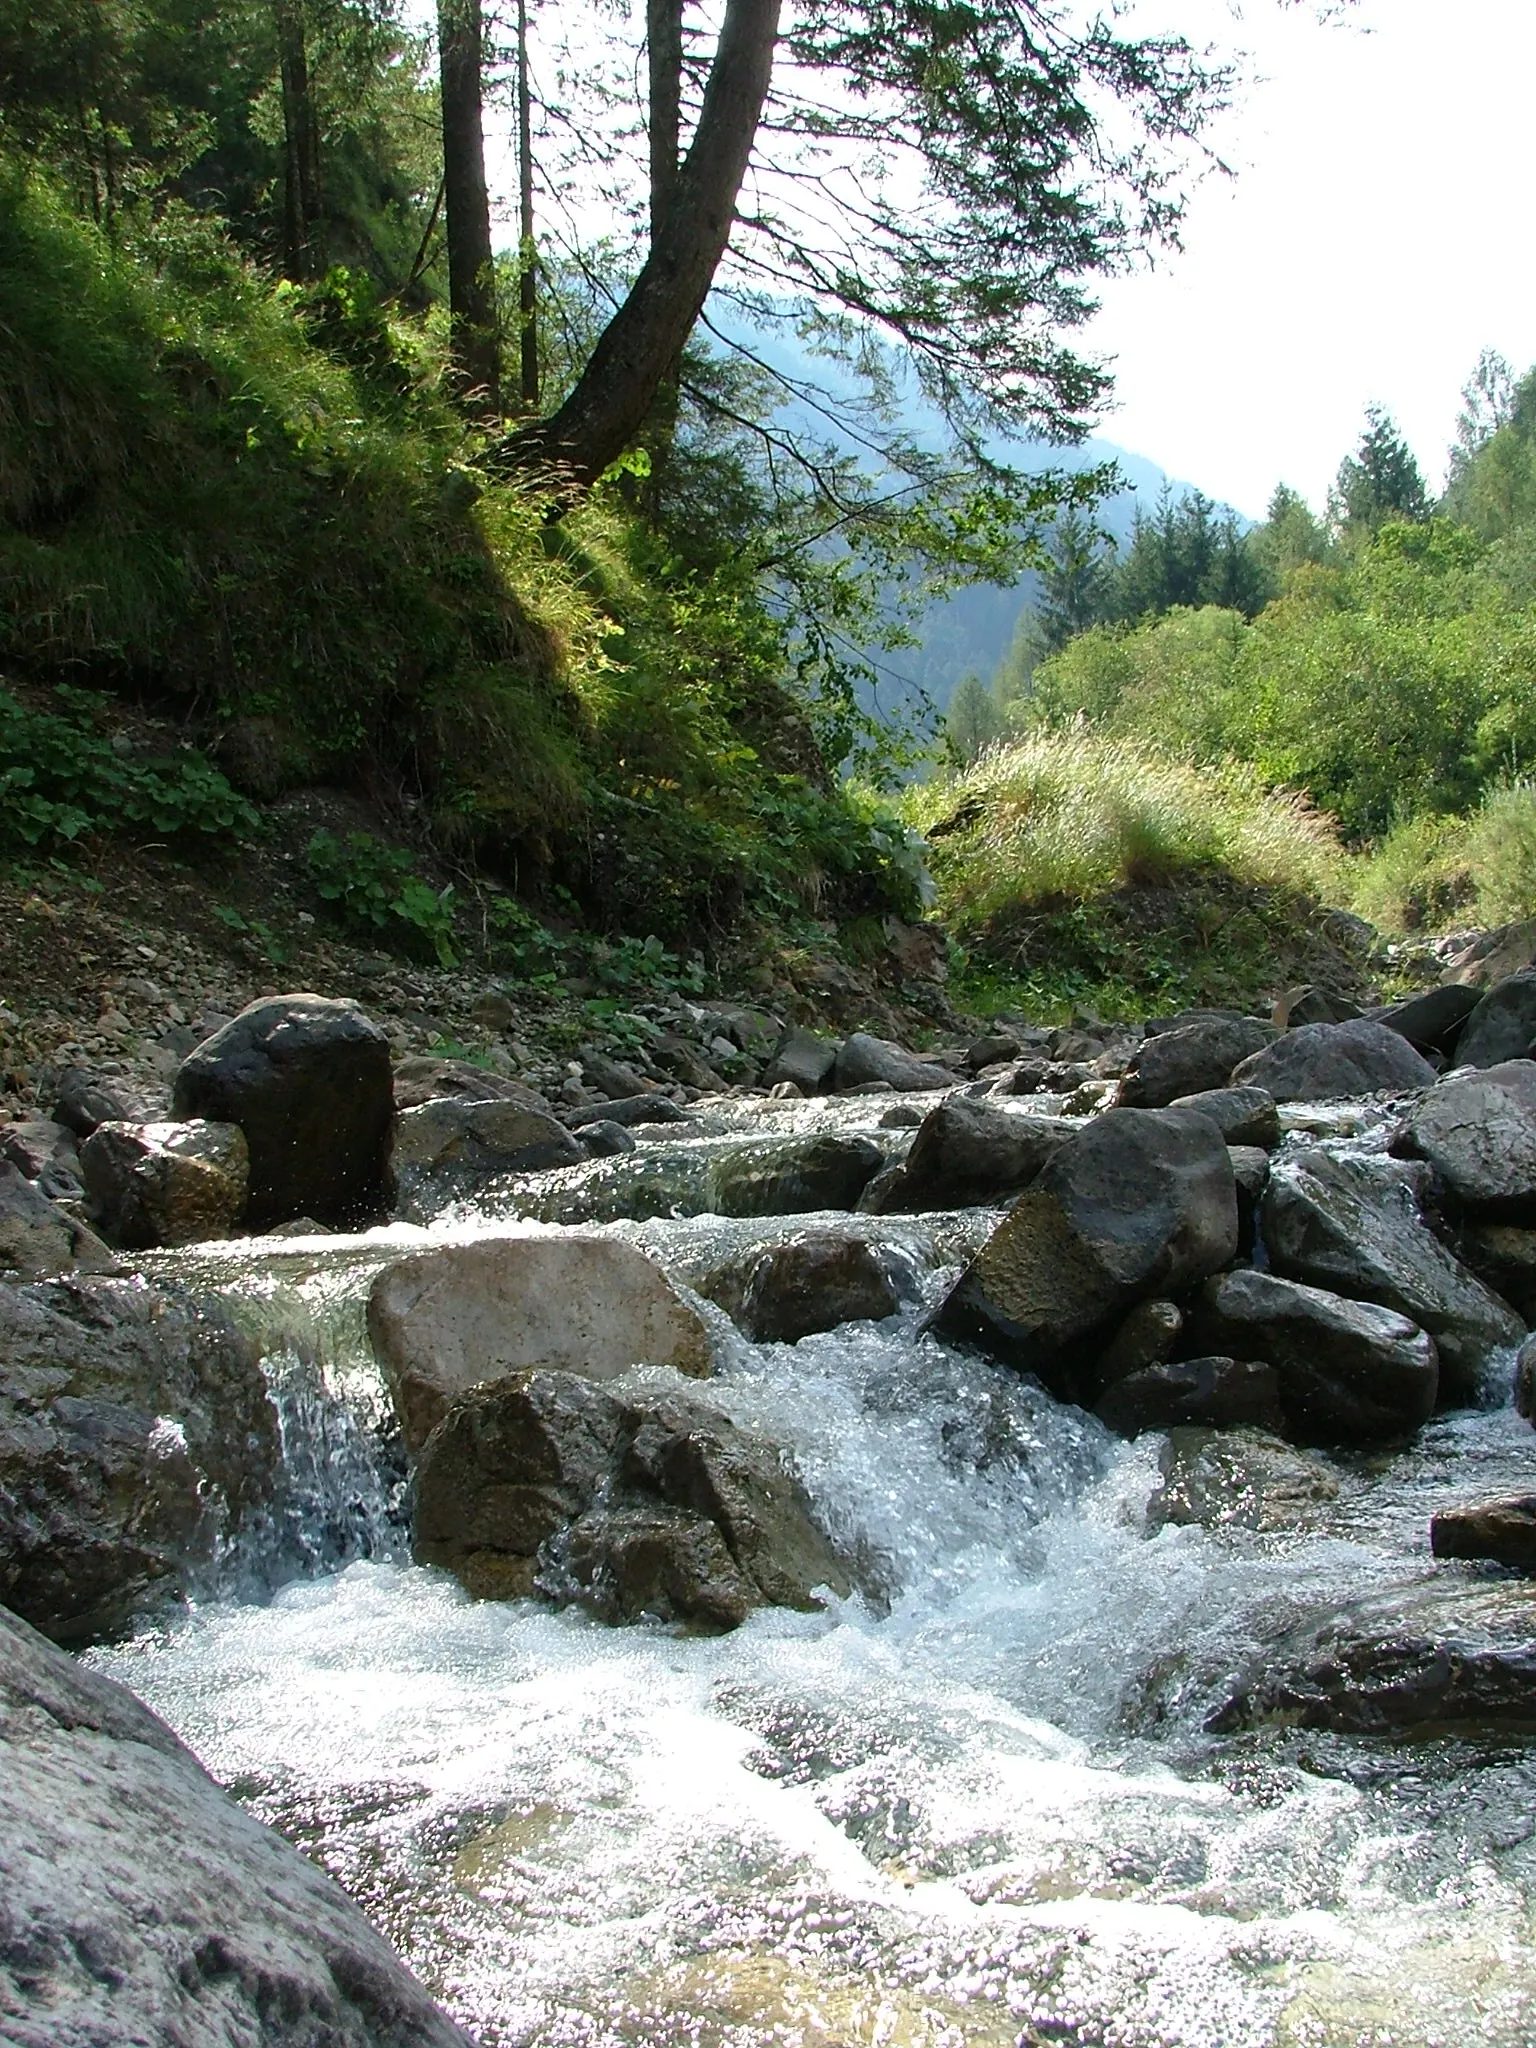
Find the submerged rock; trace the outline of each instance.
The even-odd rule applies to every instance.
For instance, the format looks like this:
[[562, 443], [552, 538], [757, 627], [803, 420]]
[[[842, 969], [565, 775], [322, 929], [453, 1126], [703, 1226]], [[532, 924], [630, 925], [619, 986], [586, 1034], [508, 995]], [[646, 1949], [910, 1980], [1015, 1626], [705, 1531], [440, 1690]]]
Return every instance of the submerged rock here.
[[478, 1597], [509, 1597], [539, 1591], [555, 1599], [574, 1599], [606, 1622], [625, 1622], [647, 1615], [716, 1630], [732, 1628], [765, 1604], [814, 1609], [822, 1586], [846, 1595], [851, 1578], [776, 1449], [691, 1393], [603, 1387], [559, 1371], [519, 1372], [473, 1390], [449, 1408], [427, 1442], [418, 1465], [415, 1546], [418, 1561], [447, 1567]]
[[671, 1366], [687, 1374], [706, 1375], [711, 1366], [708, 1336], [696, 1311], [685, 1304], [659, 1266], [634, 1247], [615, 1239], [568, 1236], [487, 1238], [413, 1254], [386, 1267], [373, 1282], [367, 1309], [368, 1329], [410, 1451], [419, 1450], [451, 1401], [471, 1388], [517, 1369], [542, 1365], [593, 1380], [613, 1379], [640, 1362]]
[[1430, 1532], [1432, 1554], [1436, 1557], [1496, 1562], [1529, 1573], [1536, 1572], [1536, 1496], [1526, 1495], [1443, 1510], [1432, 1517]]
[[250, 1158], [248, 1221], [256, 1230], [303, 1214], [331, 1226], [359, 1226], [389, 1212], [395, 1194], [389, 1165], [395, 1116], [388, 1036], [355, 1003], [296, 993], [255, 1001], [190, 1054], [175, 1078], [174, 1105], [177, 1116], [237, 1124], [245, 1136]]
[[1320, 1453], [1290, 1445], [1271, 1433], [1249, 1429], [1219, 1430], [1176, 1426], [1168, 1431], [1162, 1454], [1162, 1484], [1148, 1504], [1147, 1519], [1153, 1528], [1168, 1524], [1247, 1528], [1262, 1532], [1292, 1531], [1317, 1524], [1341, 1493], [1339, 1475]]
[[1033, 1187], [1023, 1194], [954, 1288], [934, 1321], [940, 1335], [975, 1343], [1004, 1361], [1035, 1373], [1052, 1392], [1078, 1399], [1084, 1368], [1111, 1328], [1138, 1300], [1179, 1291], [1226, 1265], [1236, 1251], [1238, 1227], [1235, 1185], [1226, 1146], [1214, 1124], [1196, 1114], [1126, 1109], [1103, 1113], [1050, 1161]]
[[11, 2048], [212, 2048], [234, 2043], [295, 2048], [471, 2048], [337, 1883], [220, 1790], [169, 1729], [128, 1691], [62, 1654], [21, 1621], [0, 1611], [0, 2035]]
[[0, 1161], [0, 1281], [32, 1281], [70, 1272], [109, 1273], [118, 1270], [115, 1255], [95, 1233], [48, 1198], [7, 1161]]
[[103, 1123], [85, 1140], [80, 1153], [86, 1193], [95, 1219], [110, 1240], [128, 1249], [176, 1246], [230, 1237], [239, 1224], [246, 1205], [250, 1162], [244, 1137], [238, 1126], [195, 1119], [180, 1123]]
[[1271, 1266], [1279, 1274], [1398, 1311], [1431, 1333], [1440, 1356], [1441, 1400], [1475, 1403], [1493, 1354], [1520, 1345], [1525, 1327], [1512, 1309], [1495, 1295], [1425, 1227], [1409, 1189], [1372, 1166], [1312, 1147], [1274, 1165], [1262, 1205], [1261, 1227]]
[[1398, 1032], [1363, 1018], [1346, 1022], [1309, 1024], [1289, 1032], [1232, 1069], [1231, 1085], [1266, 1088], [1277, 1102], [1335, 1100], [1383, 1092], [1400, 1093], [1428, 1088], [1436, 1078], [1434, 1069]]
[[1063, 1119], [1013, 1114], [977, 1098], [953, 1094], [926, 1115], [902, 1166], [882, 1188], [879, 1213], [906, 1213], [990, 1203], [1029, 1185], [1064, 1143], [1080, 1135], [1080, 1125]]
[[1476, 1215], [1507, 1222], [1536, 1222], [1536, 1062], [1520, 1058], [1495, 1065], [1481, 1072], [1453, 1074], [1432, 1088], [1410, 1115], [1393, 1148], [1428, 1161], [1457, 1205]]
[[1268, 1362], [1276, 1368], [1287, 1433], [1304, 1442], [1357, 1447], [1402, 1439], [1421, 1426], [1435, 1409], [1439, 1368], [1434, 1341], [1416, 1324], [1394, 1310], [1344, 1299], [1325, 1290], [1246, 1268], [1207, 1282], [1191, 1319], [1191, 1340], [1213, 1353]]
[[0, 1601], [61, 1643], [88, 1642], [175, 1603], [206, 1580], [217, 1560], [266, 1508], [278, 1480], [279, 1454], [276, 1420], [255, 1350], [219, 1309], [196, 1303], [180, 1288], [103, 1278], [0, 1287]]
[[1126, 1107], [1161, 1108], [1198, 1092], [1223, 1090], [1238, 1063], [1269, 1046], [1277, 1035], [1275, 1027], [1252, 1018], [1216, 1016], [1195, 1021], [1146, 1038], [1137, 1051], [1120, 1086], [1119, 1101]]

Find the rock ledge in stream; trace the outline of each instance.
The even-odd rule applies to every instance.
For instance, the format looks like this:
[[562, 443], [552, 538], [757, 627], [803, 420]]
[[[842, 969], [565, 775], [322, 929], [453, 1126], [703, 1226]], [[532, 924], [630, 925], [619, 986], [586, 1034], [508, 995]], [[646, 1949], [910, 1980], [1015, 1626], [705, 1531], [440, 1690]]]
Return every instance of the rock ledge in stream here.
[[76, 1664], [15, 1618], [0, 1611], [0, 2036], [12, 2048], [235, 2048], [471, 2048], [337, 1884], [221, 1792], [169, 1729], [123, 1687]]
[[667, 1365], [687, 1374], [705, 1376], [712, 1367], [707, 1333], [697, 1313], [685, 1304], [659, 1266], [634, 1247], [613, 1238], [519, 1236], [484, 1239], [410, 1255], [385, 1268], [372, 1283], [367, 1314], [369, 1336], [391, 1392], [409, 1450], [419, 1450], [452, 1401], [473, 1387], [522, 1368], [545, 1366], [597, 1380], [616, 1378], [639, 1363]]
[[847, 1568], [812, 1517], [803, 1491], [772, 1445], [742, 1429], [698, 1397], [681, 1390], [612, 1389], [564, 1372], [518, 1372], [476, 1389], [450, 1406], [422, 1452], [416, 1479], [415, 1553], [420, 1562], [447, 1567], [477, 1597], [515, 1597], [537, 1591], [556, 1600], [574, 1600], [606, 1623], [652, 1617], [715, 1630], [730, 1630], [763, 1605], [814, 1609], [823, 1586], [843, 1596], [852, 1588]]

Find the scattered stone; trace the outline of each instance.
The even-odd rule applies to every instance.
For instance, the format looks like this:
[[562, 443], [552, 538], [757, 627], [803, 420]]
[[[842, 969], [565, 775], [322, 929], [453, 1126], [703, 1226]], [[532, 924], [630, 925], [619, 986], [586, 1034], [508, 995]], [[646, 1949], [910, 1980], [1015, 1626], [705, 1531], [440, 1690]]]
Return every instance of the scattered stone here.
[[1304, 1442], [1360, 1447], [1403, 1439], [1421, 1426], [1435, 1409], [1439, 1367], [1433, 1340], [1417, 1325], [1394, 1310], [1346, 1300], [1326, 1290], [1245, 1268], [1207, 1282], [1190, 1320], [1192, 1342], [1214, 1354], [1269, 1362], [1276, 1368], [1287, 1433]]
[[864, 1082], [882, 1081], [898, 1092], [928, 1092], [955, 1086], [961, 1077], [934, 1063], [925, 1061], [882, 1039], [857, 1031], [838, 1049], [833, 1074], [833, 1087], [837, 1093], [847, 1093]]
[[575, 1599], [604, 1621], [618, 1624], [648, 1615], [714, 1630], [731, 1629], [765, 1604], [815, 1609], [821, 1587], [846, 1595], [852, 1583], [834, 1548], [814, 1522], [806, 1497], [772, 1445], [738, 1427], [705, 1401], [680, 1391], [617, 1392], [563, 1372], [516, 1372], [457, 1399], [433, 1431], [417, 1468], [415, 1546], [418, 1561], [452, 1569], [473, 1595], [498, 1598], [538, 1591], [558, 1600]]
[[59, 1642], [87, 1643], [162, 1611], [202, 1585], [235, 1537], [266, 1509], [276, 1483], [279, 1455], [276, 1421], [256, 1352], [220, 1309], [197, 1303], [179, 1287], [116, 1279], [77, 1278], [0, 1289], [0, 1601]]
[[1485, 988], [1531, 967], [1536, 961], [1536, 919], [1506, 925], [1477, 935], [1470, 943], [1448, 958], [1442, 978], [1444, 984]]
[[1262, 1087], [1226, 1087], [1207, 1090], [1174, 1099], [1170, 1107], [1206, 1116], [1217, 1125], [1229, 1147], [1274, 1149], [1281, 1140], [1281, 1126], [1277, 1106], [1272, 1095]]
[[1164, 1299], [1143, 1301], [1130, 1311], [1097, 1362], [1095, 1376], [1101, 1390], [1129, 1375], [1166, 1361], [1175, 1348], [1184, 1325], [1184, 1314], [1174, 1302]]
[[771, 1089], [788, 1082], [805, 1095], [813, 1096], [828, 1092], [837, 1059], [837, 1048], [834, 1043], [800, 1027], [792, 1027], [785, 1035], [763, 1075], [764, 1084]]
[[0, 1159], [12, 1165], [26, 1178], [37, 1183], [43, 1194], [51, 1198], [79, 1196], [83, 1188], [78, 1149], [74, 1134], [65, 1126], [50, 1119], [33, 1119], [0, 1126]]
[[454, 1202], [468, 1200], [500, 1175], [540, 1171], [578, 1163], [588, 1155], [576, 1137], [550, 1114], [510, 1100], [469, 1101], [442, 1098], [405, 1112], [397, 1122], [394, 1157], [400, 1213], [408, 1220], [426, 1223]]
[[124, 1688], [66, 1656], [16, 1617], [0, 1613], [0, 1875], [7, 1935], [0, 1961], [0, 2028], [11, 2048], [106, 2048], [106, 2044], [321, 2044], [342, 2048], [471, 2048], [470, 2039], [448, 2021], [336, 1882], [218, 1788], [166, 1726]]
[[127, 1089], [109, 1087], [79, 1067], [68, 1067], [61, 1076], [51, 1118], [79, 1138], [87, 1137], [101, 1123], [111, 1121], [131, 1121], [143, 1115], [143, 1104]]
[[990, 1092], [1000, 1095], [1028, 1096], [1038, 1093], [1045, 1087], [1051, 1070], [1051, 1062], [1037, 1055], [1025, 1055], [1006, 1066], [993, 1078]]
[[1029, 1185], [1064, 1143], [1077, 1139], [1080, 1127], [1063, 1119], [1012, 1114], [981, 1099], [952, 1094], [927, 1114], [899, 1173], [882, 1192], [880, 1213], [906, 1213], [994, 1202]]
[[975, 1343], [1004, 1361], [1033, 1372], [1060, 1398], [1078, 1398], [1082, 1369], [1102, 1347], [1107, 1330], [1141, 1299], [1176, 1292], [1224, 1266], [1236, 1251], [1238, 1224], [1235, 1188], [1228, 1153], [1217, 1128], [1204, 1117], [1171, 1111], [1112, 1110], [1099, 1117], [1050, 1161], [1034, 1185], [1023, 1194], [957, 1284], [934, 1321], [941, 1335]]
[[923, 1114], [910, 1104], [896, 1103], [883, 1111], [878, 1120], [878, 1127], [889, 1129], [917, 1129], [923, 1122]]
[[589, 1159], [620, 1156], [634, 1152], [637, 1148], [637, 1142], [631, 1130], [614, 1119], [599, 1119], [579, 1126], [578, 1142], [583, 1153]]
[[1509, 1061], [1528, 1060], [1536, 1043], [1536, 969], [1527, 969], [1497, 982], [1478, 1002], [1466, 1020], [1456, 1041], [1457, 1064], [1487, 1069]]
[[1016, 1061], [1022, 1052], [1020, 1041], [1013, 1034], [1000, 1032], [986, 1035], [972, 1042], [966, 1050], [962, 1064], [971, 1075], [979, 1075], [988, 1067]]
[[685, 1304], [659, 1266], [634, 1247], [612, 1239], [532, 1236], [482, 1239], [414, 1254], [386, 1267], [373, 1282], [367, 1313], [369, 1336], [392, 1396], [408, 1450], [418, 1451], [452, 1400], [471, 1388], [525, 1367], [542, 1366], [594, 1380], [613, 1379], [641, 1362], [671, 1366], [685, 1374], [706, 1375], [711, 1365], [708, 1337], [697, 1312]]
[[245, 1209], [249, 1176], [246, 1140], [237, 1125], [195, 1119], [180, 1123], [103, 1123], [84, 1141], [80, 1156], [86, 1194], [92, 1215], [106, 1238], [126, 1249], [144, 1249], [228, 1238], [235, 1232]]
[[251, 1160], [247, 1219], [256, 1230], [304, 1214], [334, 1226], [358, 1226], [389, 1212], [394, 1194], [390, 1165], [394, 1109], [388, 1036], [354, 1003], [305, 994], [258, 999], [192, 1053], [177, 1075], [173, 1100], [176, 1116], [237, 1124], [244, 1133]]
[[1277, 1035], [1273, 1026], [1245, 1017], [1211, 1017], [1144, 1038], [1120, 1084], [1119, 1099], [1123, 1107], [1158, 1108], [1194, 1094], [1224, 1089], [1237, 1064], [1271, 1044]]
[[1515, 1223], [1536, 1223], [1536, 1061], [1513, 1060], [1473, 1073], [1456, 1073], [1439, 1082], [1411, 1112], [1392, 1149], [1427, 1160], [1455, 1202], [1482, 1219]]
[[755, 1255], [740, 1283], [740, 1306], [728, 1312], [753, 1342], [797, 1342], [800, 1338], [858, 1321], [880, 1321], [896, 1312], [900, 1304], [897, 1288], [878, 1250], [862, 1239], [828, 1233], [809, 1234]]
[[505, 993], [498, 989], [487, 989], [474, 1001], [470, 1013], [474, 1021], [484, 1029], [496, 1033], [507, 1031], [517, 1022], [517, 1010]]
[[647, 1091], [649, 1083], [634, 1067], [615, 1059], [597, 1047], [585, 1045], [577, 1051], [583, 1074], [588, 1085], [600, 1095], [615, 1100], [628, 1100]]
[[1308, 984], [1289, 989], [1275, 1002], [1273, 1013], [1273, 1022], [1280, 1030], [1295, 1029], [1309, 1024], [1346, 1022], [1361, 1016], [1361, 1008], [1348, 998], [1327, 989]]
[[1435, 1081], [1435, 1070], [1396, 1031], [1362, 1018], [1339, 1024], [1310, 1024], [1288, 1032], [1235, 1067], [1230, 1077], [1233, 1086], [1266, 1088], [1277, 1102], [1341, 1100], [1380, 1092], [1400, 1093], [1425, 1089]]
[[1151, 1529], [1167, 1525], [1246, 1528], [1267, 1533], [1289, 1532], [1315, 1524], [1340, 1493], [1339, 1476], [1320, 1453], [1291, 1446], [1270, 1433], [1243, 1429], [1228, 1431], [1174, 1427], [1162, 1452], [1162, 1486], [1148, 1503], [1147, 1520]]
[[0, 1161], [0, 1280], [12, 1282], [39, 1280], [71, 1272], [112, 1273], [119, 1270], [113, 1252], [89, 1228], [51, 1201], [9, 1161]]
[[1212, 1357], [1149, 1365], [1116, 1380], [1095, 1403], [1093, 1413], [1117, 1434], [1128, 1437], [1184, 1425], [1224, 1428], [1245, 1427], [1280, 1430], [1282, 1422], [1275, 1368], [1263, 1363]]
[[398, 1061], [393, 1070], [393, 1094], [397, 1111], [404, 1112], [438, 1100], [451, 1098], [468, 1101], [501, 1100], [520, 1102], [531, 1108], [547, 1108], [544, 1098], [521, 1082], [466, 1061], [430, 1056], [410, 1056]]
[[1430, 1532], [1432, 1554], [1438, 1558], [1490, 1561], [1528, 1573], [1536, 1572], [1536, 1496], [1519, 1496], [1443, 1510], [1432, 1517]]
[[1454, 1052], [1463, 1026], [1480, 1001], [1475, 990], [1463, 985], [1441, 985], [1372, 1013], [1374, 1020], [1398, 1032], [1422, 1052], [1450, 1055]]
[[790, 1140], [761, 1148], [745, 1148], [716, 1160], [710, 1172], [710, 1206], [715, 1214], [731, 1217], [769, 1216], [854, 1209], [868, 1184], [885, 1163], [885, 1154], [872, 1139], [855, 1136], [824, 1135]]
[[649, 1092], [572, 1109], [562, 1113], [561, 1120], [569, 1129], [579, 1130], [598, 1122], [616, 1124], [631, 1128], [642, 1125], [669, 1123], [682, 1124], [692, 1121], [686, 1110], [659, 1092]]

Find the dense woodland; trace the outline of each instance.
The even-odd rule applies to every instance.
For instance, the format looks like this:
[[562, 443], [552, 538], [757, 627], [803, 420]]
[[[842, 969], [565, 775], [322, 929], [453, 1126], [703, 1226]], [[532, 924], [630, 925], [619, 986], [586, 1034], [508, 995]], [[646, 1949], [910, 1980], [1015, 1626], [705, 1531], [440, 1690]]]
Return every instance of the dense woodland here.
[[[1306, 822], [1297, 885], [1318, 890], [1317, 847], [1378, 850], [1327, 878], [1383, 918], [1422, 923], [1529, 908], [1527, 845], [1536, 397], [1490, 357], [1471, 386], [1447, 495], [1437, 504], [1388, 418], [1375, 414], [1321, 513], [1282, 488], [1255, 530], [1198, 495], [1164, 496], [1117, 549], [1099, 523], [1117, 477], [1072, 455], [1107, 391], [1106, 372], [1075, 344], [1098, 277], [1176, 236], [1186, 182], [1235, 75], [1176, 36], [1137, 38], [1058, 0], [998, 9], [730, 0], [716, 25], [674, 0], [626, 12], [361, 0], [3, 0], [0, 126], [0, 774], [11, 853], [41, 859], [125, 829], [213, 849], [263, 828], [257, 805], [321, 780], [365, 791], [400, 843], [488, 888], [519, 944], [540, 918], [715, 945], [746, 919], [794, 933], [919, 912], [955, 876], [944, 816], [1010, 737], [1086, 785], [1108, 757], [1193, 764]], [[964, 684], [938, 732], [870, 710], [925, 607], [963, 587], [1002, 589], [1039, 589], [991, 686]], [[393, 847], [311, 850], [329, 900], [389, 893], [443, 954], [453, 922]], [[113, 748], [110, 706], [126, 701], [175, 722], [187, 744], [152, 761]], [[486, 135], [515, 139], [516, 208], [492, 215]]]

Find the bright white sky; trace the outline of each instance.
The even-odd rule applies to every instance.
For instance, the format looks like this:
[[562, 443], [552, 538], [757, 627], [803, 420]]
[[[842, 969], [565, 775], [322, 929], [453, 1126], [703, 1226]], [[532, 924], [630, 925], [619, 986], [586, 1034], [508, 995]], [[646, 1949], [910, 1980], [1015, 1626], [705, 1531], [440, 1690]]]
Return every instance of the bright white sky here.
[[1237, 175], [1209, 180], [1193, 198], [1181, 253], [1164, 259], [1159, 272], [1112, 281], [1091, 335], [1099, 351], [1116, 359], [1117, 395], [1103, 434], [1256, 517], [1281, 478], [1320, 506], [1341, 458], [1358, 440], [1366, 404], [1379, 401], [1391, 411], [1433, 485], [1441, 483], [1462, 389], [1483, 347], [1497, 347], [1521, 374], [1536, 362], [1536, 263], [1532, 262], [1531, 214], [1536, 201], [1536, 4], [1531, 0], [1361, 0], [1340, 25], [1320, 26], [1307, 4], [1283, 11], [1277, 0], [1245, 0], [1238, 20], [1225, 0], [1147, 0], [1133, 18], [1175, 23], [1192, 39], [1248, 48], [1259, 77], [1215, 141]]

